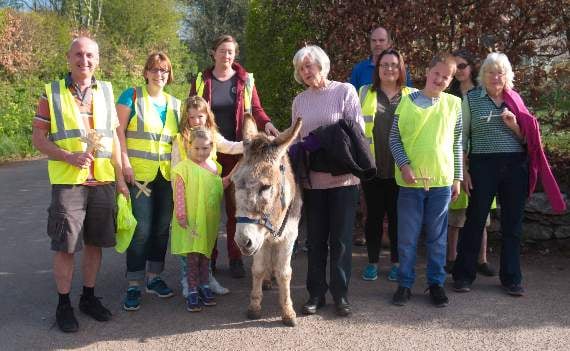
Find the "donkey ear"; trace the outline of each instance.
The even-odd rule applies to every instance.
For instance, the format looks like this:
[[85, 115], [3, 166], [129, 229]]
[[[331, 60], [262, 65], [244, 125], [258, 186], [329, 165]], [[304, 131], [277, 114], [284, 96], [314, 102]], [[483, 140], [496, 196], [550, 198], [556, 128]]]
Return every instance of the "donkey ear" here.
[[280, 157], [285, 153], [290, 145], [297, 137], [299, 133], [303, 123], [301, 117], [298, 117], [295, 122], [295, 124], [276, 137], [273, 141], [274, 144], [278, 146], [278, 153]]
[[243, 126], [243, 138], [244, 142], [249, 142], [258, 132], [256, 123], [253, 117], [250, 113], [245, 113], [244, 117]]

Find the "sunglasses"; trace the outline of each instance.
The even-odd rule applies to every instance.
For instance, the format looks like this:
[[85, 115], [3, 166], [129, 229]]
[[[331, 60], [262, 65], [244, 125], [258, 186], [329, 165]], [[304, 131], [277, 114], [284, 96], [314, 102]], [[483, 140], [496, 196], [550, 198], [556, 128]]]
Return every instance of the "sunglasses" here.
[[462, 63], [457, 65], [457, 69], [463, 70], [464, 69], [468, 67], [469, 65], [466, 63]]

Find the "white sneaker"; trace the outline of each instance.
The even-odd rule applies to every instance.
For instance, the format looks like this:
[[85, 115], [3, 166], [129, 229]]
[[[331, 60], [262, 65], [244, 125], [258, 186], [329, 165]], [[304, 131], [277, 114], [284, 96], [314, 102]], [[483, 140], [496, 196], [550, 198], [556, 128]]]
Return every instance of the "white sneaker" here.
[[211, 291], [217, 295], [224, 295], [229, 294], [230, 290], [222, 286], [221, 285], [210, 272], [209, 275], [209, 284]]

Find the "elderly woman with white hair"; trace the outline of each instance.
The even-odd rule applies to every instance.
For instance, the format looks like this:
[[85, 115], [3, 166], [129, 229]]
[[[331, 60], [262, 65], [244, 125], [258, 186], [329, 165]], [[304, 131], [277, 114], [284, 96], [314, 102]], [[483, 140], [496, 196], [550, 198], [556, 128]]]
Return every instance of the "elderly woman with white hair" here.
[[[310, 298], [303, 307], [303, 314], [315, 314], [318, 309], [325, 305], [325, 295], [330, 289], [339, 316], [347, 316], [352, 312], [347, 297], [351, 271], [352, 234], [358, 197], [358, 178], [350, 174], [334, 176], [330, 173], [309, 171], [309, 181], [304, 182], [304, 202], [306, 209], [308, 232], [308, 263], [307, 286]], [[356, 89], [350, 84], [329, 80], [330, 60], [324, 51], [319, 46], [306, 46], [298, 51], [293, 58], [295, 80], [307, 89], [296, 96], [292, 105], [292, 114], [293, 124], [298, 117], [303, 118], [303, 125], [300, 134], [300, 138], [306, 137], [309, 133], [319, 127], [331, 125], [343, 119], [355, 121], [364, 131], [364, 124]], [[330, 247], [330, 281], [327, 285], [326, 266]]]
[[519, 95], [513, 89], [514, 74], [507, 56], [501, 53], [490, 53], [480, 68], [479, 78], [480, 86], [468, 92], [463, 102], [463, 134], [465, 158], [463, 188], [470, 197], [466, 215], [467, 219], [460, 233], [457, 259], [453, 270], [454, 290], [458, 292], [469, 292], [476, 277], [477, 261], [481, 243], [481, 237], [494, 195], [498, 195], [501, 211], [501, 234], [500, 280], [501, 284], [509, 295], [521, 297], [524, 293], [520, 263], [520, 241], [525, 202], [528, 195], [533, 192], [536, 181], [535, 173], [539, 172], [554, 209], [559, 210], [565, 206], [561, 199], [559, 191], [540, 146], [540, 133], [536, 120], [528, 111]]

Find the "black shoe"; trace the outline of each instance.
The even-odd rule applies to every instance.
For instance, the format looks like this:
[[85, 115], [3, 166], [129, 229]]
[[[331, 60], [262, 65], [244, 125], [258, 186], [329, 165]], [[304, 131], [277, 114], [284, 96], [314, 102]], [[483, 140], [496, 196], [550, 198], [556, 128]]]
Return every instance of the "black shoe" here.
[[503, 287], [509, 295], [517, 297], [521, 297], [524, 296], [525, 292], [524, 288], [519, 284], [511, 284], [513, 285], [505, 286], [503, 284]]
[[457, 280], [453, 282], [453, 290], [456, 292], [463, 293], [472, 291], [471, 290], [471, 283], [461, 280]]
[[102, 305], [99, 297], [91, 296], [85, 296], [81, 295], [79, 306], [80, 311], [90, 316], [98, 321], [109, 321], [112, 315], [111, 312]]
[[425, 291], [429, 290], [429, 292], [431, 299], [433, 303], [436, 307], [444, 307], [448, 306], [449, 302], [449, 300], [445, 293], [445, 291], [443, 287], [438, 285], [433, 284], [435, 285], [430, 285]]
[[411, 290], [408, 288], [399, 286], [397, 290], [393, 296], [392, 303], [397, 306], [405, 306], [410, 299], [411, 297]]
[[243, 261], [240, 259], [236, 259], [234, 260], [230, 260], [230, 275], [234, 278], [241, 278], [245, 277], [245, 271], [243, 265]]
[[447, 274], [451, 274], [453, 270], [455, 262], [456, 261], [446, 261], [445, 270]]
[[484, 263], [478, 264], [477, 268], [477, 272], [485, 276], [492, 277], [496, 275], [496, 273], [494, 269], [486, 262]]
[[326, 305], [326, 301], [324, 296], [319, 296], [321, 297], [310, 297], [307, 302], [303, 305], [302, 312], [303, 314], [307, 315], [311, 315], [316, 313], [317, 309], [319, 309]]
[[69, 304], [57, 305], [56, 316], [56, 321], [58, 326], [61, 331], [66, 333], [77, 332], [79, 327], [77, 319], [75, 317], [72, 306]]
[[335, 301], [335, 305], [336, 313], [338, 316], [345, 317], [350, 315], [352, 311], [351, 310], [351, 306], [346, 297], [342, 297], [337, 301]]

